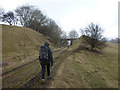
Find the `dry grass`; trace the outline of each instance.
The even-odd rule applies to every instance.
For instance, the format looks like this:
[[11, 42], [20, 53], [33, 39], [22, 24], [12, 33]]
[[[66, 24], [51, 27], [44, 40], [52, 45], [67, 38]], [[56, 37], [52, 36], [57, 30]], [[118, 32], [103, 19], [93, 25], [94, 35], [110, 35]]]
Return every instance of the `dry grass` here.
[[[2, 69], [3, 73], [4, 72], [11, 69], [19, 66], [36, 59], [37, 58], [38, 58], [40, 47], [40, 46], [44, 44], [44, 42], [48, 41], [49, 42], [45, 36], [31, 29], [23, 27], [13, 26], [6, 25], [2, 25], [2, 47], [3, 51], [2, 52], [3, 54], [2, 63], [3, 61], [6, 66], [3, 66]], [[12, 72], [6, 75], [2, 78], [3, 84], [3, 88], [10, 87], [19, 87], [32, 77], [35, 73], [41, 70], [39, 61], [36, 61], [36, 62], [29, 64], [28, 65], [18, 69], [18, 70]], [[52, 49], [53, 51], [53, 46], [50, 42], [50, 46]]]
[[[41, 45], [43, 45], [45, 41], [48, 41], [45, 36], [31, 29], [23, 27], [13, 26], [6, 25], [2, 25], [2, 52], [3, 60], [2, 60], [5, 64], [7, 66], [3, 67], [3, 70], [7, 70], [7, 69], [15, 67], [19, 65], [27, 62], [32, 59], [33, 60], [37, 58], [38, 58], [39, 50]], [[53, 47], [53, 46], [50, 42], [50, 46]]]
[[[64, 62], [59, 69], [53, 81], [50, 86], [52, 88], [118, 88], [118, 45], [114, 43], [107, 43], [108, 45], [107, 47], [103, 49], [102, 53], [98, 53], [89, 51], [90, 50], [84, 50], [86, 49], [79, 51], [81, 52], [71, 52], [73, 51], [79, 46], [79, 42], [74, 42], [74, 44], [72, 44], [77, 46], [72, 46], [68, 51], [68, 56], [69, 56]], [[79, 41], [78, 39], [77, 41]]]

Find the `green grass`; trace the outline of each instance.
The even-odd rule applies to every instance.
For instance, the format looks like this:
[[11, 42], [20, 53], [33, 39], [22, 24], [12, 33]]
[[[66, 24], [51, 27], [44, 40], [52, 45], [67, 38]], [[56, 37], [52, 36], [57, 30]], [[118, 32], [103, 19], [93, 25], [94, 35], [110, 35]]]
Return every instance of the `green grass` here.
[[73, 52], [78, 45], [79, 42], [75, 42], [78, 44], [72, 44], [77, 46], [76, 47], [74, 46], [70, 47], [70, 49], [68, 51], [68, 56], [69, 56], [64, 62], [59, 69], [53, 81], [50, 86], [50, 87], [61, 88], [61, 87], [64, 88], [118, 88], [118, 45], [114, 43], [108, 43], [107, 42], [108, 46], [102, 50], [102, 54], [88, 51], [84, 50], [82, 50], [78, 52]]

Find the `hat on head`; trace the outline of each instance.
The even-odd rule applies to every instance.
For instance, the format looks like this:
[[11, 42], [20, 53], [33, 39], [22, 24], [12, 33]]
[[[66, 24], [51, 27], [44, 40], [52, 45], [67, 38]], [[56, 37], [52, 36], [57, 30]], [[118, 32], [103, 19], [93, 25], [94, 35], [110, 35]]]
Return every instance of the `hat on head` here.
[[47, 42], [45, 42], [44, 45], [48, 47], [49, 47], [49, 43]]

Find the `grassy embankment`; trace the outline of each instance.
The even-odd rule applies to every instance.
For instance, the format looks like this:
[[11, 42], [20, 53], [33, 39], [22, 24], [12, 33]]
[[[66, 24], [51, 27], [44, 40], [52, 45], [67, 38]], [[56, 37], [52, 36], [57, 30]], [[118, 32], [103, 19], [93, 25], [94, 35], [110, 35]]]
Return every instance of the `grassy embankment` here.
[[[15, 26], [2, 25], [2, 50], [3, 64], [4, 68], [3, 66], [3, 72], [10, 69], [25, 63], [35, 59], [38, 58], [39, 51], [39, 47], [46, 41], [48, 41], [43, 35], [35, 31], [28, 28], [26, 28]], [[50, 42], [51, 47], [53, 47], [53, 46]]]
[[69, 49], [67, 54], [68, 58], [66, 58], [60, 67], [57, 73], [52, 82], [49, 86], [49, 87], [62, 88], [118, 88], [118, 44], [114, 43], [107, 43], [108, 46], [101, 51], [102, 53], [91, 52], [91, 51], [84, 49], [80, 48], [79, 45], [81, 45], [81, 40], [82, 38], [79, 39], [73, 42], [73, 44]]

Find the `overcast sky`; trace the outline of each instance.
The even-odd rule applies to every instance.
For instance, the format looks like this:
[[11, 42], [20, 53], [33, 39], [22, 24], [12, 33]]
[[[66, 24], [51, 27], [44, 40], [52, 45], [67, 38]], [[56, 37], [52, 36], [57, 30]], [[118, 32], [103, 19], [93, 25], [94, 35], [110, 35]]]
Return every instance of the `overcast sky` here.
[[80, 33], [80, 29], [85, 27], [86, 26], [91, 22], [99, 24], [104, 30], [104, 36], [106, 36], [108, 38], [114, 38], [118, 37], [118, 1], [120, 0], [0, 0], [0, 7], [4, 9], [5, 9], [6, 12], [10, 10], [14, 10], [17, 7], [21, 5], [27, 5], [25, 4], [37, 6], [44, 14], [56, 21], [56, 22], [62, 29], [68, 33], [69, 33], [70, 30], [74, 29]]

